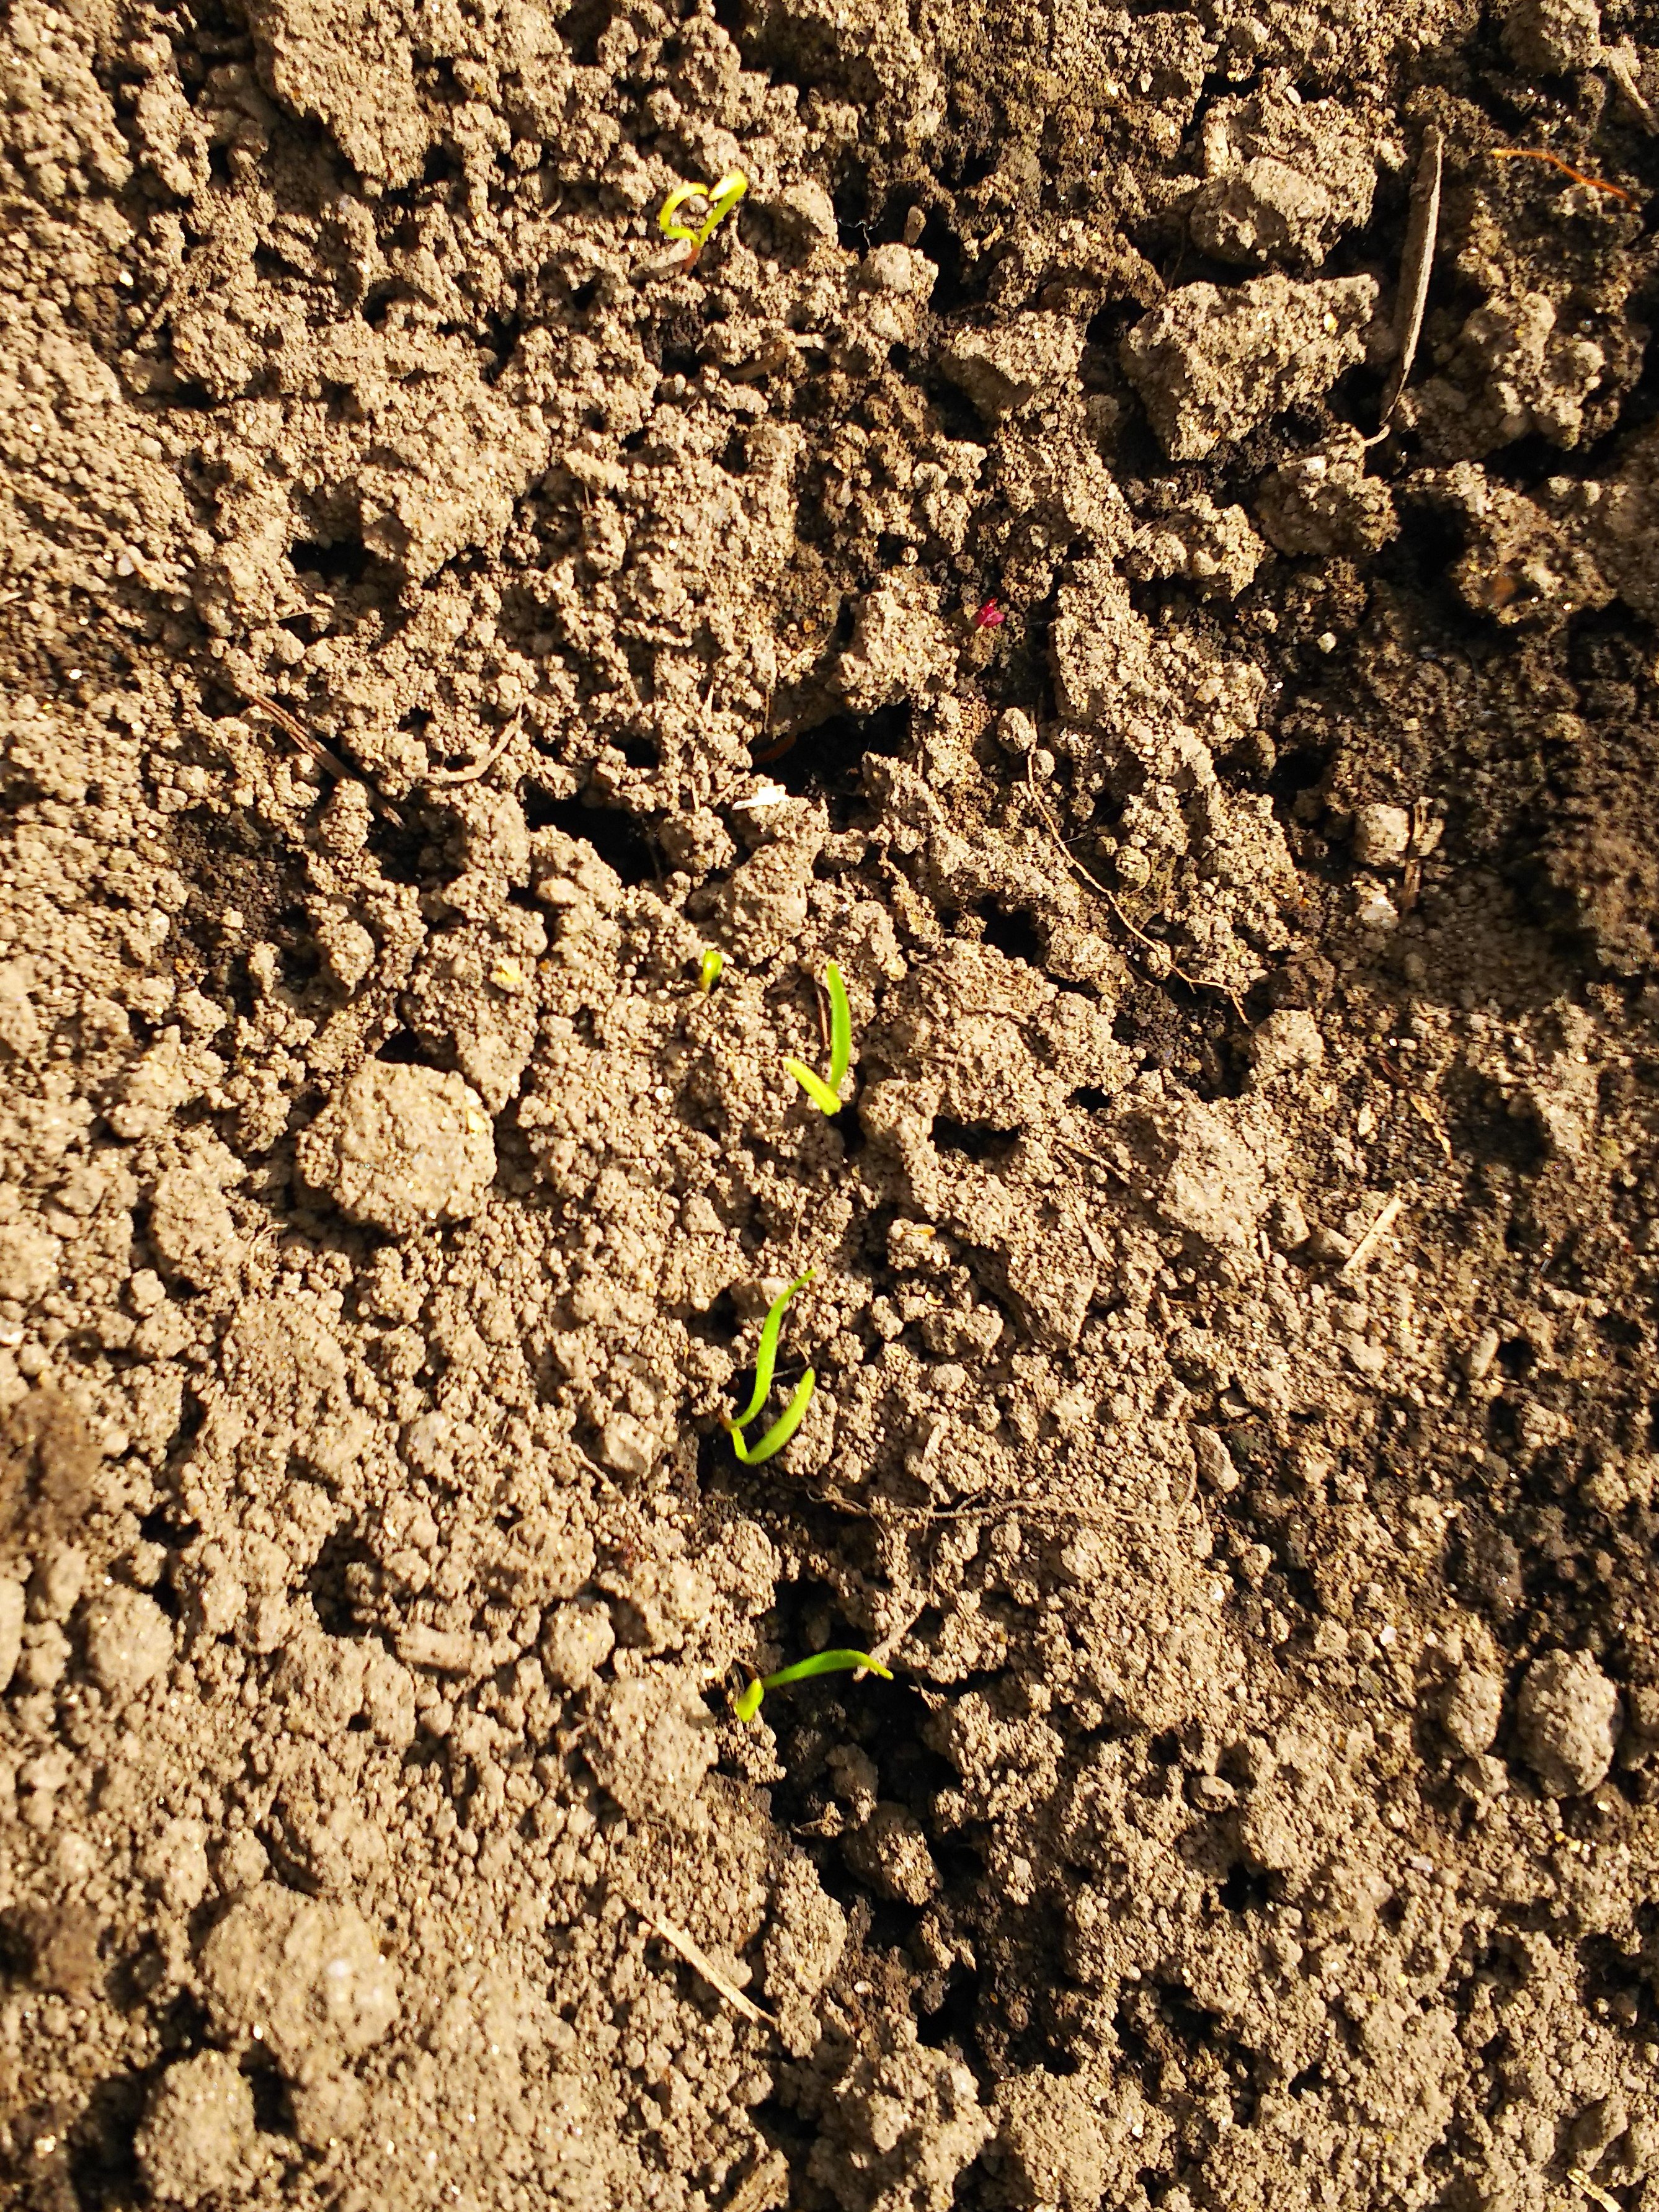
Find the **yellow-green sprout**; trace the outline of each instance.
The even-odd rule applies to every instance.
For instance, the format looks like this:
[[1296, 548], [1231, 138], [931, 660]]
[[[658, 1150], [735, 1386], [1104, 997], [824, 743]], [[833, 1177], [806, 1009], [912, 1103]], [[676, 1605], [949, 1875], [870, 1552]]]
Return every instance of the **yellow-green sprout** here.
[[870, 1671], [888, 1680], [894, 1679], [889, 1668], [869, 1655], [854, 1650], [841, 1649], [828, 1650], [796, 1662], [763, 1678], [753, 1679], [732, 1703], [735, 1717], [744, 1723], [754, 1720], [766, 1692], [807, 1679], [842, 1671]]
[[[721, 176], [712, 188], [699, 183], [681, 184], [669, 192], [658, 217], [660, 229], [669, 237], [686, 242], [690, 249], [686, 263], [688, 268], [694, 264], [702, 247], [717, 226], [749, 189], [749, 181], [743, 171], [732, 170]], [[711, 210], [700, 228], [694, 229], [671, 219], [688, 199], [707, 198]]]
[[823, 977], [830, 1005], [831, 1054], [827, 1082], [793, 1058], [785, 1058], [784, 1066], [825, 1115], [834, 1115], [841, 1110], [840, 1088], [852, 1061], [852, 1040], [850, 1009], [842, 974], [836, 963], [827, 962]]
[[770, 1391], [784, 1312], [792, 1297], [814, 1278], [815, 1270], [808, 1270], [792, 1282], [769, 1308], [757, 1348], [755, 1387], [748, 1405], [740, 1415], [725, 1421], [737, 1456], [744, 1464], [755, 1465], [770, 1459], [791, 1439], [804, 1418], [815, 1388], [815, 1371], [807, 1368], [782, 1414], [752, 1449], [747, 1446], [740, 1431], [759, 1414]]
[[725, 956], [716, 949], [709, 948], [702, 953], [699, 969], [698, 988], [704, 994], [708, 994], [722, 972]]

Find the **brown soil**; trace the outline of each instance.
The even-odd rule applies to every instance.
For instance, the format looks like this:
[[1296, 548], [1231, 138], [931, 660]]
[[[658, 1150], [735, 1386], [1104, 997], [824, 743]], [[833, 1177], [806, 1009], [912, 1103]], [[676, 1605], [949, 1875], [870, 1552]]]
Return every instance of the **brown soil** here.
[[[1654, 2], [1204, 1], [1190, 14], [1007, 0], [9, 0], [0, 106], [0, 2196], [30, 2212], [154, 2205], [726, 2212], [1518, 2212], [1659, 2207], [1659, 388], [1651, 368], [1659, 18]], [[1414, 172], [1438, 133], [1444, 178], [1422, 346], [1380, 443]], [[811, 1267], [786, 1317], [774, 1415], [811, 1361], [817, 1391], [783, 1451], [745, 1467], [728, 1442], [770, 1301]], [[826, 1064], [817, 980], [833, 958], [850, 990], [856, 1055], [842, 1113], [823, 1115], [781, 1066]], [[751, 188], [689, 270], [655, 228], [669, 189], [741, 167]], [[848, 1644], [891, 1669], [774, 1690], [750, 1726], [732, 1711], [747, 1674]]]

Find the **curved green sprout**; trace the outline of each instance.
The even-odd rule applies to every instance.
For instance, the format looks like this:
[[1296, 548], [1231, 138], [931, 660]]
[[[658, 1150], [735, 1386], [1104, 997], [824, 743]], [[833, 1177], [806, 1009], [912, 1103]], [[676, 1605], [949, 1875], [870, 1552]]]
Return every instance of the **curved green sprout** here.
[[793, 1058], [785, 1058], [785, 1068], [826, 1115], [834, 1115], [841, 1110], [840, 1088], [852, 1061], [851, 1014], [844, 983], [838, 964], [831, 960], [826, 963], [824, 980], [831, 1010], [831, 1054], [828, 1082]]
[[[715, 228], [747, 191], [750, 183], [744, 173], [735, 169], [720, 177], [712, 188], [698, 183], [681, 184], [670, 191], [658, 216], [659, 228], [669, 237], [686, 242], [690, 249], [685, 266], [691, 266]], [[701, 227], [694, 230], [670, 219], [686, 200], [701, 198], [708, 199], [711, 210]]]
[[815, 1370], [807, 1368], [784, 1412], [752, 1450], [747, 1447], [737, 1424], [728, 1423], [734, 1454], [745, 1465], [757, 1465], [772, 1458], [791, 1439], [804, 1418], [815, 1389]]
[[836, 1649], [820, 1653], [763, 1678], [751, 1679], [745, 1689], [732, 1702], [735, 1717], [746, 1723], [755, 1719], [765, 1692], [806, 1679], [841, 1671], [870, 1671], [890, 1681], [893, 1678], [890, 1669], [868, 1654], [848, 1649]]
[[724, 955], [716, 949], [710, 948], [705, 950], [702, 956], [699, 970], [698, 987], [700, 992], [708, 994], [721, 974], [725, 963]]
[[740, 1433], [760, 1413], [771, 1389], [784, 1312], [792, 1297], [814, 1278], [816, 1270], [809, 1269], [789, 1284], [769, 1310], [757, 1348], [755, 1385], [749, 1404], [741, 1414], [726, 1422], [736, 1455], [744, 1464], [755, 1465], [769, 1459], [790, 1440], [803, 1419], [815, 1388], [815, 1371], [810, 1368], [804, 1374], [782, 1415], [751, 1450]]

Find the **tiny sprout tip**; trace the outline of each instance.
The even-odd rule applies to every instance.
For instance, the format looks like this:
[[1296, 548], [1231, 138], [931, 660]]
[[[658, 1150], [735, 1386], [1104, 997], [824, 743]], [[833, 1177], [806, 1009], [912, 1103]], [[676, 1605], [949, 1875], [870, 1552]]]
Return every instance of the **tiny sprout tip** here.
[[752, 1678], [746, 1687], [732, 1700], [732, 1708], [735, 1717], [740, 1721], [746, 1723], [753, 1720], [758, 1711], [763, 1695], [763, 1685], [759, 1679]]
[[710, 947], [702, 953], [699, 968], [698, 988], [701, 993], [708, 995], [721, 974], [725, 963], [723, 953]]

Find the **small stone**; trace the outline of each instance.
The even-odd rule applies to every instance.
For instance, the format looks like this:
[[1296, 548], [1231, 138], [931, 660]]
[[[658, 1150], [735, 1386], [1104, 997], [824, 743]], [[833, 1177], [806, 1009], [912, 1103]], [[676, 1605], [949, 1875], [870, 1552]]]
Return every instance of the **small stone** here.
[[24, 1632], [22, 1656], [17, 1670], [18, 1679], [26, 1689], [39, 1692], [54, 1689], [67, 1673], [71, 1647], [61, 1627], [54, 1622], [44, 1622], [27, 1628]]
[[557, 1607], [548, 1614], [544, 1626], [541, 1646], [542, 1662], [548, 1680], [556, 1686], [574, 1692], [586, 1688], [611, 1655], [616, 1640], [608, 1607], [598, 1600], [586, 1599]]
[[230, 2057], [210, 2049], [168, 2068], [154, 2092], [134, 2145], [138, 2164], [153, 2197], [163, 2204], [192, 2208], [204, 2198], [222, 2193], [240, 2195], [258, 2147], [252, 2086]]
[[167, 1911], [180, 1916], [193, 1911], [205, 1895], [212, 1875], [204, 1846], [205, 1829], [199, 1820], [181, 1818], [167, 1821], [141, 1856], [139, 1870], [155, 1890]]
[[1228, 289], [1201, 282], [1176, 288], [1137, 323], [1122, 341], [1121, 358], [1171, 460], [1202, 460], [1221, 442], [1242, 437], [1278, 412], [1321, 398], [1346, 370], [1364, 358], [1364, 330], [1376, 312], [1378, 286], [1370, 276], [1296, 283], [1275, 272]]
[[670, 1675], [654, 1674], [617, 1681], [602, 1698], [584, 1747], [596, 1778], [631, 1820], [658, 1815], [679, 1820], [687, 1817], [717, 1753], [711, 1715], [689, 1686]]
[[1402, 865], [1408, 854], [1412, 823], [1407, 811], [1397, 805], [1376, 803], [1363, 805], [1355, 811], [1352, 847], [1358, 863], [1368, 867], [1391, 868]]
[[938, 277], [938, 266], [926, 257], [902, 244], [889, 243], [874, 247], [864, 258], [856, 278], [861, 289], [904, 297], [915, 296], [926, 301]]
[[638, 1479], [648, 1474], [659, 1455], [653, 1439], [639, 1422], [626, 1413], [615, 1413], [605, 1423], [600, 1435], [600, 1453], [606, 1465], [618, 1474]]
[[66, 1620], [83, 1592], [88, 1569], [86, 1553], [77, 1547], [64, 1544], [51, 1546], [38, 1562], [29, 1586], [29, 1608], [33, 1618], [61, 1623]]
[[838, 229], [834, 204], [828, 191], [816, 180], [807, 179], [791, 184], [768, 199], [768, 211], [781, 228], [806, 244], [836, 243]]
[[86, 1614], [86, 1645], [88, 1662], [97, 1683], [112, 1696], [131, 1695], [167, 1669], [174, 1651], [172, 1624], [155, 1600], [138, 1591], [117, 1586], [95, 1601]]
[[1006, 2079], [997, 2087], [992, 2112], [998, 2131], [982, 2161], [1004, 2191], [1001, 2200], [1012, 2205], [1054, 2207], [1055, 2212], [1093, 2212], [1107, 2195], [1109, 2179], [1107, 2125], [1079, 2079], [1037, 2069]]
[[360, 1069], [299, 1137], [295, 1162], [305, 1182], [329, 1196], [348, 1218], [401, 1236], [436, 1223], [463, 1220], [475, 1212], [495, 1172], [495, 1134], [482, 1102], [459, 1074], [374, 1060]]
[[15, 1908], [0, 1917], [0, 1960], [20, 1974], [35, 1990], [81, 2002], [97, 1988], [100, 1969], [98, 1921], [88, 1907], [70, 1900]]
[[1325, 235], [1334, 227], [1331, 195], [1319, 181], [1266, 155], [1205, 185], [1194, 204], [1189, 221], [1194, 242], [1213, 258], [1249, 267], [1282, 259], [1310, 260], [1318, 257]]
[[1275, 1199], [1269, 1211], [1267, 1231], [1275, 1250], [1288, 1254], [1299, 1249], [1308, 1239], [1310, 1229], [1303, 1207], [1295, 1193], [1285, 1193]]
[[1269, 543], [1282, 553], [1364, 559], [1398, 534], [1398, 516], [1387, 483], [1364, 473], [1364, 452], [1355, 444], [1288, 460], [1262, 478], [1253, 501], [1258, 525]]
[[1455, 1768], [1454, 1778], [1460, 1790], [1477, 1804], [1504, 1796], [1509, 1789], [1509, 1774], [1502, 1760], [1489, 1753], [1463, 1759]]
[[298, 2139], [310, 2148], [321, 2151], [336, 2143], [349, 2142], [361, 2132], [367, 2117], [367, 2103], [356, 2077], [347, 2073], [325, 2077], [291, 2093], [290, 2101]]
[[1399, 911], [1386, 892], [1378, 885], [1360, 886], [1356, 897], [1355, 919], [1360, 928], [1382, 933], [1389, 933], [1398, 927]]
[[149, 1233], [149, 1242], [168, 1272], [198, 1286], [210, 1285], [234, 1269], [242, 1255], [232, 1216], [218, 1186], [201, 1173], [176, 1169], [160, 1177], [152, 1197]]
[[1617, 1740], [1620, 1708], [1620, 1692], [1588, 1654], [1555, 1650], [1539, 1657], [1526, 1671], [1516, 1701], [1516, 1727], [1522, 1750], [1547, 1795], [1559, 1798], [1581, 1794], [1601, 1782], [1611, 1766]]
[[915, 1906], [925, 1905], [939, 1890], [939, 1880], [921, 1825], [908, 1809], [896, 1803], [878, 1803], [866, 1826], [851, 1831], [842, 1838], [842, 1852], [850, 1869], [884, 1897]]
[[1153, 1200], [1164, 1219], [1210, 1255], [1252, 1250], [1269, 1198], [1261, 1162], [1232, 1120], [1220, 1110], [1194, 1099], [1169, 1099], [1128, 1114], [1122, 1132], [1148, 1171]]
[[221, 2037], [263, 2042], [283, 2072], [301, 2086], [317, 2081], [382, 2039], [398, 2015], [395, 1972], [376, 1948], [373, 1933], [354, 1907], [307, 1898], [267, 1881], [234, 1905], [207, 1936], [200, 1954], [200, 1979], [213, 2026]]
[[0, 1692], [3, 1692], [10, 1682], [21, 1656], [26, 1595], [22, 1585], [11, 1578], [0, 1577]]
[[1505, 52], [1518, 69], [1533, 76], [1559, 74], [1590, 68], [1596, 64], [1601, 47], [1600, 10], [1595, 0], [1512, 0], [1504, 15], [1501, 36]]
[[1006, 415], [1041, 397], [1053, 404], [1074, 386], [1086, 334], [1084, 325], [1068, 315], [1028, 312], [1001, 330], [961, 331], [939, 357], [941, 371], [964, 392], [988, 426], [993, 427]]
[[1499, 1332], [1494, 1328], [1487, 1327], [1468, 1348], [1465, 1355], [1465, 1369], [1469, 1381], [1477, 1382], [1484, 1380], [1493, 1365], [1501, 1341]]
[[1269, 1013], [1251, 1036], [1250, 1048], [1253, 1067], [1252, 1089], [1259, 1089], [1280, 1078], [1306, 1073], [1322, 1065], [1324, 1056], [1324, 1042], [1318, 1024], [1312, 1014], [1301, 1009], [1285, 1009]]
[[63, 1248], [57, 1237], [27, 1223], [18, 1222], [0, 1226], [0, 1297], [29, 1306], [58, 1280]]
[[1488, 1752], [1497, 1733], [1503, 1705], [1504, 1686], [1500, 1678], [1483, 1670], [1467, 1666], [1458, 1670], [1443, 1688], [1440, 1705], [1440, 1723], [1453, 1747], [1468, 1757]]
[[1237, 1489], [1241, 1480], [1239, 1471], [1223, 1437], [1212, 1428], [1199, 1425], [1189, 1431], [1199, 1477], [1212, 1488], [1225, 1494]]

